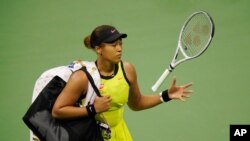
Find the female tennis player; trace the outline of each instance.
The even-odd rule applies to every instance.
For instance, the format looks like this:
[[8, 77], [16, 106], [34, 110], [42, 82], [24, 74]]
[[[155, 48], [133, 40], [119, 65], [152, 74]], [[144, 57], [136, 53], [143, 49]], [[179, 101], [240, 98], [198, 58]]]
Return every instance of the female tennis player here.
[[131, 64], [121, 59], [122, 58], [123, 48], [122, 39], [126, 38], [127, 34], [119, 32], [115, 27], [108, 25], [102, 25], [95, 28], [91, 34], [84, 39], [84, 43], [86, 47], [93, 50], [98, 55], [95, 62], [101, 77], [101, 84], [99, 88], [102, 97], [96, 97], [93, 106], [94, 110], [90, 110], [85, 107], [75, 107], [74, 105], [81, 96], [86, 94], [88, 86], [88, 79], [83, 71], [77, 71], [72, 74], [66, 86], [55, 102], [52, 113], [55, 118], [62, 119], [69, 119], [82, 117], [91, 115], [95, 115], [96, 119], [105, 122], [110, 126], [111, 132], [111, 138], [105, 138], [106, 141], [132, 141], [132, 138], [123, 117], [124, 109], [124, 105], [128, 104], [129, 108], [135, 111], [137, 111], [151, 108], [164, 102], [174, 99], [184, 101], [189, 97], [192, 90], [188, 89], [192, 84], [190, 83], [179, 86], [176, 85], [176, 78], [173, 78], [172, 83], [169, 88], [163, 91], [159, 94], [155, 94], [143, 95], [139, 88], [135, 67]]

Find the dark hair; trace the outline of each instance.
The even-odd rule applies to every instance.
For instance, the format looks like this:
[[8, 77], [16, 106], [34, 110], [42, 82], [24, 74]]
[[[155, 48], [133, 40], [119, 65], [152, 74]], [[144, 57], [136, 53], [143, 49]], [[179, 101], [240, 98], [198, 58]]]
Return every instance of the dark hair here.
[[91, 35], [86, 36], [84, 39], [84, 44], [87, 48], [92, 49], [93, 49], [97, 46], [98, 46], [102, 43], [109, 43], [117, 40], [121, 38], [126, 38], [127, 36], [127, 34], [121, 33], [114, 27], [109, 25], [102, 25], [97, 27], [92, 31]]
[[85, 47], [87, 47], [89, 49], [93, 49], [95, 48], [91, 46], [90, 39], [91, 38], [90, 35], [86, 36], [84, 39], [84, 43]]

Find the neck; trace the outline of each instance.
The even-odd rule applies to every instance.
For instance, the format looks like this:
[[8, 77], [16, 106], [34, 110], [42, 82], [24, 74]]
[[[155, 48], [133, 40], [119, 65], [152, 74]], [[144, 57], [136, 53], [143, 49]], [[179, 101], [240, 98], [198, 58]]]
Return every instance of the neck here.
[[115, 64], [110, 62], [99, 60], [101, 59], [97, 59], [96, 64], [99, 71], [101, 75], [106, 76], [110, 76], [114, 75], [115, 69]]

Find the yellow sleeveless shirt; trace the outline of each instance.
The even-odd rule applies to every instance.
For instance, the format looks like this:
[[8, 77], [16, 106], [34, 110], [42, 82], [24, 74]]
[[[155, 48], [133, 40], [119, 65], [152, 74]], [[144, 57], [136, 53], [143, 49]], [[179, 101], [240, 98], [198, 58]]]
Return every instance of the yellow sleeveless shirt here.
[[132, 139], [123, 117], [124, 109], [124, 105], [127, 103], [129, 94], [129, 82], [126, 77], [123, 67], [123, 65], [122, 60], [117, 66], [116, 64], [114, 76], [108, 77], [101, 76], [101, 84], [99, 90], [102, 96], [108, 95], [111, 96], [112, 101], [110, 109], [107, 111], [97, 115], [96, 118], [101, 121], [105, 120], [110, 126], [111, 130], [111, 139], [104, 141], [132, 141]]

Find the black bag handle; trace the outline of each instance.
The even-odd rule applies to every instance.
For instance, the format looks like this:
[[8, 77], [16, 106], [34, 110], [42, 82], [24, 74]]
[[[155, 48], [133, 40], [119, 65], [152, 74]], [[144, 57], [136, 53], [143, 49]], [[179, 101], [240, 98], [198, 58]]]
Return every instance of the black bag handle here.
[[95, 84], [93, 79], [89, 72], [87, 70], [85, 66], [80, 69], [85, 72], [87, 76], [87, 77], [91, 84], [97, 96], [101, 97], [101, 95], [98, 89]]

